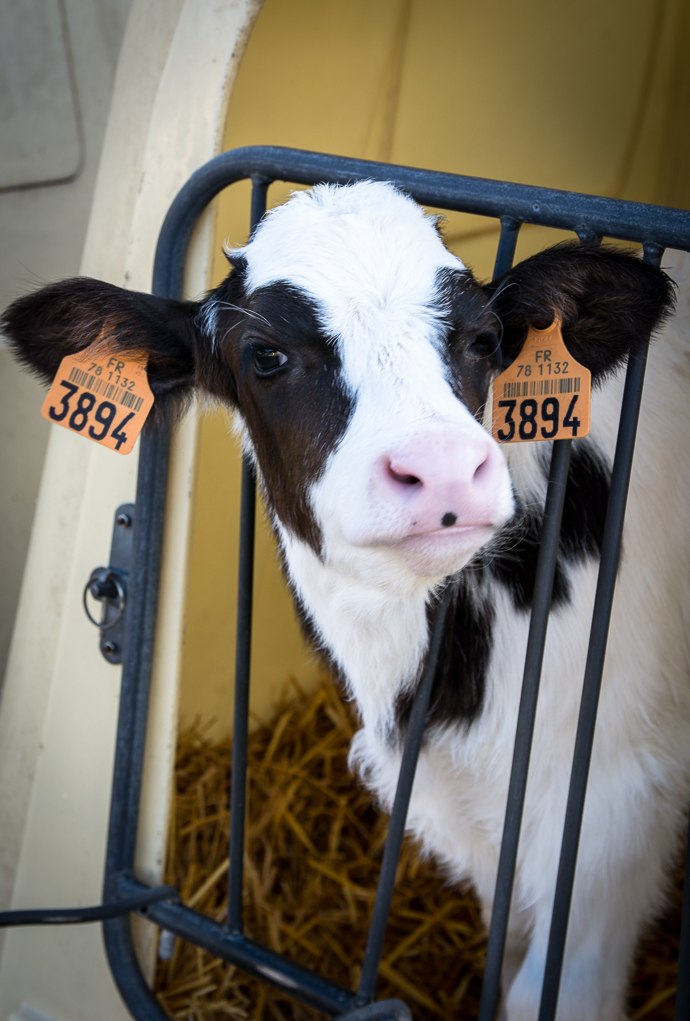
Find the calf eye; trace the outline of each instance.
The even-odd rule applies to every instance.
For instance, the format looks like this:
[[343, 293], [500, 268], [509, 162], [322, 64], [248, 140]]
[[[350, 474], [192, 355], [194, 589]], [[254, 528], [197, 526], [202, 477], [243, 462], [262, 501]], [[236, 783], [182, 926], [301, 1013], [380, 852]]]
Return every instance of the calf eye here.
[[267, 376], [272, 374], [278, 370], [287, 363], [287, 356], [280, 350], [266, 346], [253, 346], [252, 351], [252, 359], [255, 371], [260, 376]]
[[471, 350], [478, 355], [485, 356], [496, 353], [498, 346], [498, 339], [496, 334], [491, 332], [479, 333], [472, 342], [470, 346]]

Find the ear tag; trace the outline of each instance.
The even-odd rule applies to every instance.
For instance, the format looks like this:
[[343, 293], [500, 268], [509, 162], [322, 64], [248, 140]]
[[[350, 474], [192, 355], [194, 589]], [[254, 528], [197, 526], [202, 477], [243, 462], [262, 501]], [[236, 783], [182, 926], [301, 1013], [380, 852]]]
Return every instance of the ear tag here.
[[556, 317], [549, 329], [541, 330], [530, 327], [527, 338], [519, 355], [513, 363], [493, 381], [492, 436], [500, 443], [549, 440], [582, 437], [590, 432], [591, 384], [591, 372], [572, 358], [563, 341], [560, 318]]
[[41, 411], [43, 417], [75, 433], [121, 454], [129, 454], [153, 405], [154, 397], [149, 386], [146, 369], [147, 356], [142, 354], [114, 355], [100, 339], [76, 354], [65, 357], [61, 362]]

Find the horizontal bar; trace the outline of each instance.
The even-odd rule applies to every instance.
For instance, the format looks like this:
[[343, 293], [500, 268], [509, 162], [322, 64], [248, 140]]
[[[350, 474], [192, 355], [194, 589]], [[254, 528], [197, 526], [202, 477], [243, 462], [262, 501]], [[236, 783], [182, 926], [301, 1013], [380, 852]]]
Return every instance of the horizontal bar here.
[[374, 1002], [341, 1015], [341, 1021], [413, 1021], [411, 1013], [406, 1004], [396, 999], [390, 999]]
[[161, 886], [150, 889], [146, 889], [134, 896], [98, 905], [85, 907], [31, 909], [0, 912], [0, 928], [41, 925], [85, 924], [119, 917], [137, 911], [154, 903], [165, 900], [178, 901], [179, 895], [176, 889], [170, 886]]
[[[208, 951], [215, 956], [241, 967], [245, 971], [269, 982], [276, 987], [330, 1015], [340, 1014], [354, 1007], [355, 993], [333, 982], [244, 936], [230, 934], [227, 929], [201, 913], [180, 904], [156, 903], [140, 912], [144, 917], [181, 938]], [[122, 896], [133, 896], [147, 890], [146, 886], [131, 876], [122, 874], [117, 881], [117, 889]]]
[[440, 172], [281, 147], [251, 146], [236, 149], [220, 154], [195, 172], [175, 198], [162, 226], [154, 269], [154, 293], [172, 297], [181, 289], [183, 258], [196, 221], [205, 207], [218, 192], [239, 180], [256, 177], [309, 185], [319, 182], [346, 184], [362, 180], [388, 181], [396, 185], [422, 204], [497, 218], [509, 217], [517, 221], [573, 231], [579, 235], [602, 236], [642, 243], [653, 242], [662, 247], [690, 250], [690, 212], [643, 203]]

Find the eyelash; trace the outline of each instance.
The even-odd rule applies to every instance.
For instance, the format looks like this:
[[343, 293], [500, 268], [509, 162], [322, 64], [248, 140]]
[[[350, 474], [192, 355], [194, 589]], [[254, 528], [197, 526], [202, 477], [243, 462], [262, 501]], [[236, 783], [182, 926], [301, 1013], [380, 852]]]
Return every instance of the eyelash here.
[[453, 335], [449, 336], [447, 343], [450, 351], [483, 358], [490, 357], [497, 354], [499, 349], [500, 343], [498, 338], [493, 332], [484, 332], [478, 334], [474, 339], [463, 346], [460, 338]]
[[476, 337], [470, 346], [474, 350], [481, 355], [486, 356], [496, 353], [498, 349], [498, 339], [494, 334], [486, 333], [482, 333]]
[[252, 361], [256, 374], [264, 377], [272, 375], [281, 369], [287, 363], [288, 359], [286, 355], [278, 349], [273, 347], [256, 345], [252, 347]]

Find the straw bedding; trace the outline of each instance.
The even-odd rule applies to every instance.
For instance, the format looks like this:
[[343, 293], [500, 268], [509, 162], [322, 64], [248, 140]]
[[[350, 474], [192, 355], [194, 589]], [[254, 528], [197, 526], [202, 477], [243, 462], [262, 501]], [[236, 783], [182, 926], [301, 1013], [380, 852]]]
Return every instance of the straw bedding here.
[[[247, 935], [351, 988], [357, 985], [388, 820], [347, 770], [347, 752], [356, 723], [331, 681], [325, 676], [315, 691], [306, 695], [293, 681], [269, 722], [256, 725], [249, 742], [249, 800], [244, 902]], [[409, 839], [402, 853], [376, 996], [405, 999], [418, 1021], [474, 1019], [477, 1015], [486, 941], [478, 907], [471, 893], [451, 887], [435, 864], [421, 860]], [[166, 882], [176, 885], [184, 902], [222, 922], [226, 917], [228, 808], [231, 744], [207, 742], [198, 727], [180, 735]], [[278, 1021], [317, 1019], [323, 1015], [204, 952], [177, 939], [172, 960], [159, 962], [156, 983], [157, 995], [171, 1017], [185, 1021], [216, 1021], [226, 1018]], [[680, 918], [681, 875], [677, 874], [669, 913], [641, 949], [631, 999], [632, 1021], [672, 1021]]]

